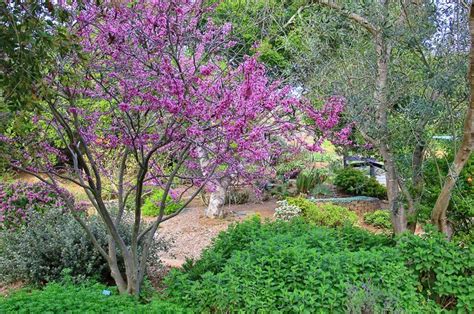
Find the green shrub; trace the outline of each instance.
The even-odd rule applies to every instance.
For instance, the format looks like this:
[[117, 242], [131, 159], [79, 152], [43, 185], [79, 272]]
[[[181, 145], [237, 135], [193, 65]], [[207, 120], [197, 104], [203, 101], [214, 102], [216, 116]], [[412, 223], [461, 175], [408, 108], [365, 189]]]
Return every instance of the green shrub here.
[[296, 181], [297, 193], [302, 193], [307, 194], [319, 184], [323, 183], [327, 178], [327, 171], [324, 169], [312, 169], [309, 171], [301, 171], [298, 175]]
[[[68, 213], [63, 213], [58, 210], [50, 210], [42, 214], [36, 213], [31, 218], [28, 225], [14, 232], [3, 231], [0, 235], [0, 283], [6, 283], [20, 281], [38, 285], [57, 280], [61, 278], [61, 273], [66, 269], [71, 270], [71, 275], [77, 282], [89, 278], [93, 278], [102, 282], [108, 282], [112, 279], [106, 262], [96, 249], [79, 224]], [[84, 218], [98, 241], [103, 247], [107, 247], [108, 238], [102, 223], [96, 216]], [[131, 238], [130, 234], [133, 220], [129, 215], [125, 215], [119, 228], [119, 232], [129, 244]], [[167, 243], [162, 241], [155, 242], [150, 255], [155, 255], [158, 251], [166, 249]]]
[[289, 222], [277, 222], [262, 224], [257, 220], [248, 221], [232, 227], [217, 238], [212, 247], [203, 253], [201, 260], [188, 263], [183, 271], [173, 270], [165, 280], [167, 285], [166, 294], [173, 302], [191, 307], [198, 312], [342, 312], [349, 307], [359, 306], [357, 313], [368, 303], [355, 300], [353, 290], [363, 290], [368, 282], [379, 293], [372, 298], [373, 305], [372, 310], [384, 309], [388, 312], [400, 311], [415, 312], [420, 309], [423, 299], [417, 292], [417, 282], [411, 270], [406, 267], [403, 258], [388, 237], [370, 234], [360, 229], [349, 228], [333, 229], [313, 226], [304, 222], [300, 219], [295, 219]]
[[461, 313], [473, 313], [473, 250], [464, 249], [445, 240], [441, 234], [430, 233], [423, 238], [407, 233], [396, 240], [384, 235], [375, 235], [354, 227], [333, 228], [319, 227], [306, 223], [301, 219], [294, 219], [289, 222], [279, 221], [262, 224], [257, 218], [230, 227], [227, 232], [220, 234], [211, 247], [204, 251], [200, 260], [187, 262], [182, 270], [174, 270], [164, 279], [167, 286], [165, 294], [172, 302], [190, 307], [197, 312], [310, 312], [333, 313], [347, 312], [354, 313], [438, 313], [448, 309]]
[[305, 213], [305, 217], [308, 222], [317, 224], [317, 225], [333, 227], [340, 226], [346, 224], [355, 225], [358, 221], [358, 216], [353, 212], [344, 207], [332, 204], [333, 203], [321, 203], [311, 208]]
[[[164, 191], [161, 189], [155, 189], [150, 196], [146, 198], [142, 207], [142, 213], [144, 216], [153, 217], [159, 215], [160, 208], [163, 197]], [[168, 193], [166, 200], [166, 205], [164, 210], [164, 214], [167, 215], [174, 213], [182, 207], [182, 203], [174, 201]]]
[[[100, 254], [96, 251], [78, 223], [70, 216], [55, 210], [51, 210], [41, 215], [37, 213], [32, 216], [28, 225], [15, 232], [2, 232], [0, 239], [0, 282], [24, 281], [35, 284], [39, 284], [59, 279], [62, 271], [66, 268], [71, 269], [74, 277], [83, 279], [88, 277], [107, 278], [107, 264]], [[96, 220], [90, 224], [93, 233], [101, 239], [106, 239], [105, 234], [101, 234], [102, 227]]]
[[318, 184], [310, 191], [310, 195], [315, 196], [321, 195], [326, 196], [333, 195], [333, 192], [329, 184]]
[[283, 199], [296, 195], [296, 190], [292, 187], [290, 182], [286, 180], [286, 182], [279, 183], [274, 185], [270, 190], [270, 194], [278, 199]]
[[459, 244], [460, 246], [465, 247], [469, 247], [474, 245], [474, 229], [472, 229], [468, 231], [459, 231], [454, 234], [452, 238], [452, 241]]
[[386, 210], [377, 210], [375, 211], [370, 213], [366, 213], [364, 216], [364, 220], [367, 224], [380, 228], [387, 229], [391, 229], [392, 227], [390, 212]]
[[241, 190], [234, 188], [232, 188], [227, 191], [225, 198], [225, 204], [244, 204], [248, 202], [250, 197], [249, 191], [245, 190]]
[[448, 242], [443, 234], [437, 232], [432, 227], [426, 229], [427, 233], [421, 237], [410, 235], [403, 235], [398, 238], [398, 247], [405, 258], [406, 264], [414, 273], [419, 283], [418, 290], [427, 298], [434, 300], [445, 308], [455, 310], [459, 313], [474, 313], [474, 248], [470, 247], [465, 248], [461, 247], [454, 242]]
[[302, 211], [304, 219], [311, 223], [313, 223], [322, 226], [336, 227], [348, 224], [352, 225], [357, 223], [358, 219], [357, 215], [353, 212], [344, 207], [332, 204], [333, 203], [315, 203], [307, 199], [298, 197], [299, 198], [287, 198], [288, 204], [299, 207]]
[[361, 195], [375, 197], [383, 199], [387, 198], [386, 193], [386, 188], [377, 182], [375, 178], [366, 176], [360, 171], [353, 168], [349, 167], [337, 171], [336, 176], [334, 180], [334, 184], [343, 191], [351, 195]]
[[[8, 297], [0, 297], [0, 313], [99, 313], [189, 313], [191, 312], [177, 305], [155, 298], [149, 303], [143, 304], [131, 297], [120, 296], [115, 288], [96, 283], [86, 282], [74, 285], [70, 283], [50, 283], [41, 290], [32, 290], [24, 289], [15, 293]], [[110, 291], [110, 296], [105, 295], [103, 291]]]

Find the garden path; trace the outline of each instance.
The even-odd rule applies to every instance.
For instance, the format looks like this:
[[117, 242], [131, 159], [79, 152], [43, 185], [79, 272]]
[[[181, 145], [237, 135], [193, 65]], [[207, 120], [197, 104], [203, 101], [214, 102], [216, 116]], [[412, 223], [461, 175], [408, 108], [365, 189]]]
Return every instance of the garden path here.
[[162, 236], [166, 239], [172, 241], [172, 246], [168, 252], [162, 254], [161, 259], [165, 265], [173, 267], [179, 267], [185, 262], [186, 258], [198, 258], [204, 248], [208, 246], [217, 235], [222, 231], [226, 230], [231, 223], [243, 220], [257, 214], [264, 219], [266, 218], [273, 219], [274, 209], [278, 206], [274, 200], [257, 203], [249, 203], [241, 205], [233, 205], [227, 206], [228, 216], [223, 219], [209, 219], [204, 216], [204, 207], [200, 206], [192, 207], [184, 211], [176, 217], [163, 223], [160, 227], [157, 236]]

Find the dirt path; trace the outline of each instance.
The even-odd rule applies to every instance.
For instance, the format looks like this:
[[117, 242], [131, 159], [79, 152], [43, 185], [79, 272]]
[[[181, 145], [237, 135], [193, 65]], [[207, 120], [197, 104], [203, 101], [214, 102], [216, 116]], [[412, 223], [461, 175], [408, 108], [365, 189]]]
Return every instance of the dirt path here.
[[212, 240], [222, 231], [226, 230], [231, 223], [243, 220], [250, 217], [255, 214], [259, 214], [263, 218], [273, 219], [274, 210], [277, 206], [276, 201], [272, 200], [261, 203], [250, 203], [242, 205], [238, 205], [226, 206], [229, 214], [225, 219], [210, 219], [203, 216], [204, 207], [195, 207], [187, 209], [174, 218], [163, 223], [158, 232], [158, 236], [162, 236], [166, 239], [172, 241], [172, 246], [169, 252], [162, 254], [161, 260], [166, 265], [173, 267], [178, 267], [182, 265], [187, 258], [198, 258], [204, 248], [211, 244]]

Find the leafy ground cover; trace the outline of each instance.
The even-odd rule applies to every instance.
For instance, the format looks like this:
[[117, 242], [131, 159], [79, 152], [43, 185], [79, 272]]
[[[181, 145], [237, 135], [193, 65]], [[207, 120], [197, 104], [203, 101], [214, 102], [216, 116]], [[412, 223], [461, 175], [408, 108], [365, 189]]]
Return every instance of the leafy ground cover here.
[[41, 290], [34, 290], [24, 289], [15, 293], [11, 296], [7, 298], [0, 298], [0, 313], [91, 313], [187, 313], [191, 312], [179, 306], [156, 298], [148, 303], [142, 303], [131, 297], [119, 296], [117, 289], [100, 284], [91, 282], [87, 282], [75, 285], [70, 282], [64, 283], [51, 283]]
[[376, 210], [376, 211], [364, 214], [364, 222], [375, 227], [385, 229], [391, 229], [392, 226], [390, 218], [390, 212], [386, 210]]
[[446, 241], [436, 233], [428, 233], [425, 239], [410, 235], [394, 238], [371, 234], [361, 229], [350, 227], [334, 229], [310, 225], [297, 218], [288, 223], [279, 221], [263, 224], [257, 218], [234, 226], [219, 236], [212, 247], [204, 252], [199, 261], [188, 261], [183, 270], [174, 270], [166, 279], [167, 288], [166, 294], [173, 302], [191, 307], [198, 312], [231, 312], [239, 310], [250, 312], [302, 312], [306, 311], [335, 312], [355, 311], [392, 312], [436, 312], [442, 309], [468, 313], [473, 310], [473, 250], [464, 249]]
[[50, 283], [41, 290], [22, 290], [6, 298], [0, 299], [0, 313], [33, 313], [56, 312], [88, 313], [95, 312], [134, 313], [173, 313], [194, 312], [198, 313], [259, 312], [347, 312], [428, 313], [445, 312], [468, 313], [474, 311], [474, 250], [446, 241], [442, 235], [431, 230], [422, 237], [406, 234], [396, 237], [372, 234], [362, 229], [346, 225], [338, 228], [329, 228], [305, 222], [303, 218], [263, 223], [256, 217], [231, 226], [226, 232], [222, 232], [198, 260], [188, 260], [182, 269], [174, 269], [165, 279], [166, 290], [160, 297], [147, 295], [145, 304], [133, 298], [119, 296], [116, 289], [88, 281], [74, 284], [70, 280], [63, 283]]

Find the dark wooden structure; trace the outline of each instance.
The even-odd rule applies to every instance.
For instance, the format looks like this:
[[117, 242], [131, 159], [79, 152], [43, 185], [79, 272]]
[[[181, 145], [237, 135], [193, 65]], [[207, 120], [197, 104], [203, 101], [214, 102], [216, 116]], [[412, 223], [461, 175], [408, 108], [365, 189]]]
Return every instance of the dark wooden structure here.
[[376, 160], [372, 158], [357, 156], [344, 156], [343, 158], [344, 168], [351, 167], [366, 167], [366, 166], [370, 167], [370, 175], [371, 177], [375, 177], [375, 168], [379, 168], [380, 169], [385, 170], [384, 165], [383, 163]]

